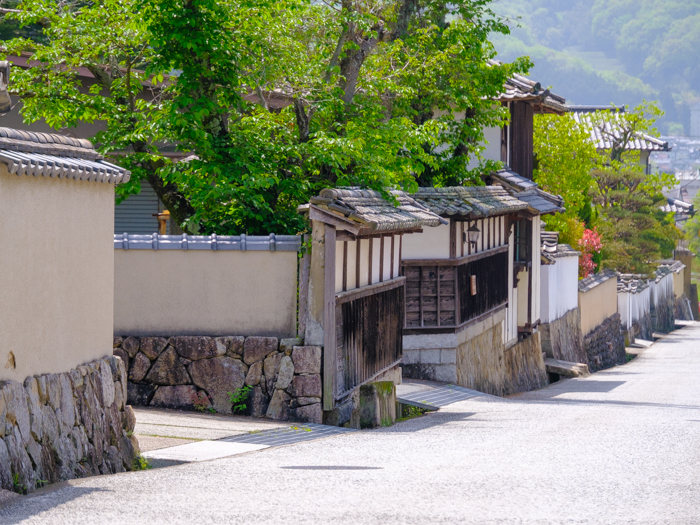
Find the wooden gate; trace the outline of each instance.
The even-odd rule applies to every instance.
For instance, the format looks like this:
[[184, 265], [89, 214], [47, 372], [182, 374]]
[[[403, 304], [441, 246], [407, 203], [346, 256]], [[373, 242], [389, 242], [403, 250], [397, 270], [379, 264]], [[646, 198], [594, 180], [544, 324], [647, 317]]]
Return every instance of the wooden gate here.
[[399, 364], [402, 357], [402, 332], [404, 321], [405, 278], [400, 277], [387, 282], [336, 295], [335, 321], [336, 345], [336, 364], [333, 386], [324, 384], [324, 391], [327, 387], [332, 388], [334, 403], [346, 397], [359, 387]]

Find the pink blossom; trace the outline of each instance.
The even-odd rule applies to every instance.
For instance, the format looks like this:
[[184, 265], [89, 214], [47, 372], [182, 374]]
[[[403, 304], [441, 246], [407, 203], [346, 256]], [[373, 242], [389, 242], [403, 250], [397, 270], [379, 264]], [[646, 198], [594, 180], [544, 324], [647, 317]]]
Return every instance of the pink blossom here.
[[598, 265], [593, 260], [593, 253], [600, 253], [603, 245], [596, 226], [593, 230], [589, 229], [584, 230], [582, 238], [578, 241], [578, 246], [582, 253], [579, 260], [579, 275], [581, 278], [585, 278], [594, 273]]

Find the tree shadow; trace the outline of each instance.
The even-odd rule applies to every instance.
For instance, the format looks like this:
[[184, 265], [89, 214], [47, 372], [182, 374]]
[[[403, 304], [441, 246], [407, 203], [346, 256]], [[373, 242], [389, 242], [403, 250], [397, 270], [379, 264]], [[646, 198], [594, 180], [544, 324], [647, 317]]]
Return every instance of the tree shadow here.
[[19, 524], [34, 516], [71, 501], [96, 492], [110, 492], [105, 489], [84, 487], [73, 485], [67, 482], [60, 482], [36, 491], [28, 495], [10, 499], [0, 505], [0, 522], [4, 525], [12, 525]]

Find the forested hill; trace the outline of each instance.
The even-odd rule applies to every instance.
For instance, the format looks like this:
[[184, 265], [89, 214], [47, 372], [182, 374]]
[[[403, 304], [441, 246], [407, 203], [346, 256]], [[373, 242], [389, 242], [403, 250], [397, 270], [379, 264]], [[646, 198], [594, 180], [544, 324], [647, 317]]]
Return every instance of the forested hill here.
[[689, 131], [689, 107], [700, 100], [700, 0], [494, 0], [492, 7], [494, 11], [511, 19], [512, 35], [492, 38], [502, 60], [508, 61], [518, 56], [529, 55], [535, 65], [530, 76], [576, 104], [638, 104], [642, 99], [659, 100], [666, 115], [660, 122], [660, 131], [665, 134], [682, 134]]

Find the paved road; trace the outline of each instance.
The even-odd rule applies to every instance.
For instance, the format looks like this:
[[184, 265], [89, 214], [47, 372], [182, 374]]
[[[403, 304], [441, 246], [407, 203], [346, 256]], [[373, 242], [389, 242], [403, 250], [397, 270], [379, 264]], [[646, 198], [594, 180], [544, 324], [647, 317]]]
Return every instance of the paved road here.
[[599, 373], [587, 379], [562, 381], [547, 388], [508, 399], [480, 396], [448, 407], [438, 412], [385, 429], [357, 433], [214, 461], [78, 481], [0, 510], [0, 523], [178, 524], [239, 523], [387, 523], [574, 524], [635, 523], [700, 524], [700, 327], [690, 327], [677, 332], [647, 350], [630, 364]]

